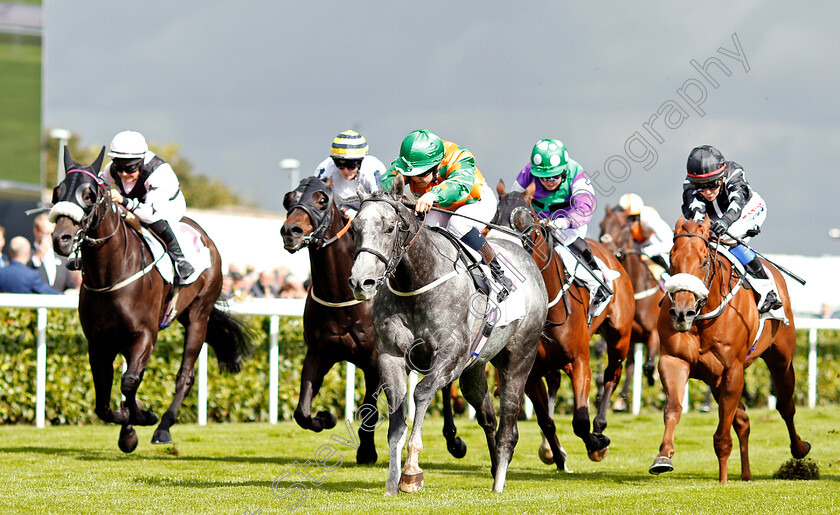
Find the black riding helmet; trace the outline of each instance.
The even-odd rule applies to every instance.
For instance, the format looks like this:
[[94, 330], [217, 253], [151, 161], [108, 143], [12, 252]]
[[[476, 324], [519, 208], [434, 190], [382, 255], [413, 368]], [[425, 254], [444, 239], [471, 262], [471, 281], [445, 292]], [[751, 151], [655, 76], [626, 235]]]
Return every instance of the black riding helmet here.
[[705, 183], [718, 180], [723, 174], [725, 170], [726, 164], [725, 158], [719, 150], [712, 146], [708, 145], [704, 145], [693, 149], [689, 155], [686, 167], [687, 169], [687, 179], [693, 183]]

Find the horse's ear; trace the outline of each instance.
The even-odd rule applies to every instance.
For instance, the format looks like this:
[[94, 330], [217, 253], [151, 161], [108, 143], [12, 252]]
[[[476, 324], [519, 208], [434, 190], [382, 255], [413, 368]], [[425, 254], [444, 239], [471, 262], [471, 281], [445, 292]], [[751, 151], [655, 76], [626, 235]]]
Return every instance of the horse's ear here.
[[708, 234], [710, 231], [710, 227], [711, 223], [710, 219], [707, 214], [706, 216], [700, 227], [702, 229], [703, 233], [704, 234]]
[[536, 187], [536, 183], [532, 182], [523, 192], [523, 196], [526, 202], [526, 203], [530, 205], [534, 195]]
[[675, 234], [682, 233], [686, 232], [684, 228], [684, 223], [685, 225], [686, 220], [682, 215], [677, 221], [675, 225], [674, 232]]
[[333, 188], [334, 181], [333, 183], [333, 177], [329, 177], [326, 179], [322, 179], [322, 180], [327, 187], [331, 189]]
[[607, 215], [611, 214], [613, 211], [610, 205], [608, 203], [605, 207], [605, 211]]
[[98, 174], [101, 169], [102, 164], [104, 157], [105, 151], [105, 147], [103, 146], [98, 156], [91, 166], [95, 174]]
[[505, 186], [504, 181], [500, 179], [496, 187], [496, 190], [500, 198], [504, 197], [506, 194], [506, 190]]
[[74, 166], [74, 162], [70, 154], [69, 148], [66, 144], [64, 147], [64, 160], [65, 172], [71, 170]]
[[393, 182], [390, 194], [394, 199], [399, 200], [403, 197], [405, 186], [405, 182], [403, 177], [401, 174], [397, 174]]
[[359, 198], [361, 202], [370, 196], [365, 190], [362, 184], [361, 183], [357, 185], [356, 194], [358, 198]]

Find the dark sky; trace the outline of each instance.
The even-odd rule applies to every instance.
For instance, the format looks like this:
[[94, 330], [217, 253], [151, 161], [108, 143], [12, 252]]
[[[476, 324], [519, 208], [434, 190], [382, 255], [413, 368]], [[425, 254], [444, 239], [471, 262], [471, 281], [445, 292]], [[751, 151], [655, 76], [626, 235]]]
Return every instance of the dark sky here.
[[[600, 207], [588, 233], [596, 238], [603, 205], [616, 203], [621, 193], [636, 191], [670, 223], [677, 219], [686, 158], [692, 147], [710, 143], [744, 167], [751, 184], [766, 200], [770, 215], [754, 245], [763, 252], [813, 255], [838, 254], [840, 243], [826, 234], [840, 223], [836, 207], [840, 183], [836, 169], [840, 148], [840, 37], [835, 26], [839, 9], [835, 3], [697, 2], [690, 6], [675, 2], [599, 2], [596, 10], [581, 2], [379, 2], [149, 1], [133, 3], [96, 0], [45, 3], [45, 126], [66, 128], [81, 135], [83, 145], [105, 145], [120, 129], [140, 130], [150, 141], [178, 143], [198, 172], [217, 178], [263, 208], [278, 210], [291, 178], [277, 167], [283, 157], [301, 161], [301, 175], [310, 173], [325, 156], [335, 134], [350, 127], [362, 131], [373, 153], [387, 164], [396, 157], [401, 139], [413, 129], [426, 128], [473, 151], [479, 168], [494, 185], [501, 178], [510, 184], [538, 139], [551, 136], [565, 141], [571, 155], [595, 177]], [[706, 78], [692, 63], [708, 69]]]

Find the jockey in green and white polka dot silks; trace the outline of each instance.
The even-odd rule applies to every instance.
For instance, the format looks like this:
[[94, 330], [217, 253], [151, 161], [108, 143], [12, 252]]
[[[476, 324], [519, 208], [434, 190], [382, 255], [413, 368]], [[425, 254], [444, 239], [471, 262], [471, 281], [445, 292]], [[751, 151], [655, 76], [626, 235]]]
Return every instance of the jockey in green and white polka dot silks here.
[[557, 240], [577, 256], [596, 275], [585, 274], [580, 278], [586, 281], [591, 294], [593, 311], [598, 313], [603, 310], [610, 297], [609, 292], [598, 281], [605, 282], [604, 277], [593, 257], [591, 250], [585, 239], [588, 223], [591, 219], [596, 206], [594, 191], [592, 184], [581, 165], [569, 158], [565, 145], [560, 140], [548, 138], [538, 141], [532, 149], [530, 163], [519, 172], [511, 191], [523, 191], [531, 185], [535, 185], [534, 196], [531, 204], [539, 217], [550, 220], [548, 224]]

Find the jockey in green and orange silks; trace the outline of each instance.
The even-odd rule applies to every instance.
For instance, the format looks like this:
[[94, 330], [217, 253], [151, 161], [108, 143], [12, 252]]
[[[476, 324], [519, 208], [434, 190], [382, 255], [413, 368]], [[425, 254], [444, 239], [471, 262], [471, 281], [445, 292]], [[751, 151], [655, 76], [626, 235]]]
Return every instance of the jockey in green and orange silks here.
[[[416, 202], [415, 212], [426, 213], [425, 225], [443, 227], [480, 255], [484, 263], [489, 265], [494, 278], [502, 287], [498, 297], [499, 302], [505, 299], [514, 286], [505, 275], [492, 249], [480, 232], [495, 215], [497, 207], [496, 197], [475, 165], [475, 158], [469, 150], [449, 141], [444, 141], [431, 131], [417, 130], [410, 133], [402, 142], [399, 156], [381, 179], [382, 190], [390, 190], [397, 174], [404, 176], [409, 185], [410, 199]], [[431, 210], [432, 206], [445, 211]]]

